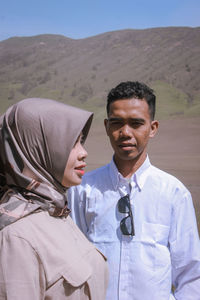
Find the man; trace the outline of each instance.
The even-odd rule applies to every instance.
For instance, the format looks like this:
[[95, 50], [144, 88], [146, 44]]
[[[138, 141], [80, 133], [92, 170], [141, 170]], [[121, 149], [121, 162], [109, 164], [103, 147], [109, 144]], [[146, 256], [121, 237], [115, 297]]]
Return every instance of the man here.
[[[147, 153], [147, 146], [149, 139], [154, 137], [158, 128], [158, 121], [154, 120], [156, 98], [151, 89], [144, 84], [137, 82], [122, 82], [108, 93], [107, 104], [107, 112], [108, 118], [104, 121], [106, 131], [114, 152], [113, 160], [107, 165], [86, 174], [81, 185], [69, 190], [69, 200], [71, 204], [72, 216], [74, 220], [85, 234], [108, 259], [110, 274], [109, 288], [107, 294], [107, 300], [167, 300], [171, 299], [186, 300], [195, 300], [200, 299], [200, 245], [193, 205], [190, 193], [179, 180], [151, 165]], [[175, 291], [173, 296], [171, 290], [173, 284]]]

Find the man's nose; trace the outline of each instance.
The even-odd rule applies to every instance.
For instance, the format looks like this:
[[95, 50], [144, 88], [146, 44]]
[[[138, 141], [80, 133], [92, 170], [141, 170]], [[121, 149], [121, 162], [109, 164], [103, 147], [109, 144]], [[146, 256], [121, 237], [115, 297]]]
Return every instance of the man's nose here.
[[124, 126], [120, 128], [120, 136], [122, 137], [125, 136], [123, 137], [128, 137], [132, 136], [132, 128], [127, 124], [124, 125]]

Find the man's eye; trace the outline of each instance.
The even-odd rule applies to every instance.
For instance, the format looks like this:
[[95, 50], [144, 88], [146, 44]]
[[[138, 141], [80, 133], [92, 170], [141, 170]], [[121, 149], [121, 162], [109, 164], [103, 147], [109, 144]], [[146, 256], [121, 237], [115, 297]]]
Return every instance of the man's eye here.
[[114, 120], [109, 122], [111, 123], [109, 124], [114, 125], [119, 125], [123, 123], [117, 120]]
[[141, 122], [134, 122], [133, 124], [132, 122], [132, 127], [136, 127], [135, 128], [143, 125], [143, 123]]

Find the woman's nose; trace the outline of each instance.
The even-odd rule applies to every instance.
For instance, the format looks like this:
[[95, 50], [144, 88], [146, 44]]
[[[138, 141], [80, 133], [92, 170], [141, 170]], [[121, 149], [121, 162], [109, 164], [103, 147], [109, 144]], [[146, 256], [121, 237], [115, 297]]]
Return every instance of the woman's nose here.
[[85, 159], [88, 155], [88, 154], [84, 147], [83, 146], [82, 144], [81, 146], [79, 156], [79, 158], [80, 160]]

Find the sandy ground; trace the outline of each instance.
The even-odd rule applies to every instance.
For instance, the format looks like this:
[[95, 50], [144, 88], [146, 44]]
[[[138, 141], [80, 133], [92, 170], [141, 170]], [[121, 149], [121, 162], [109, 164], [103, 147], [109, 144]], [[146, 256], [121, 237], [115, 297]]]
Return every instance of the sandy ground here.
[[[200, 232], [200, 160], [200, 118], [194, 118], [192, 119], [177, 119], [160, 121], [160, 124], [158, 134], [150, 141], [148, 151], [152, 164], [165, 171], [173, 175], [174, 175], [182, 181], [190, 191], [192, 195], [197, 218], [198, 226]], [[93, 125], [86, 143], [86, 148], [89, 154], [87, 160], [88, 165], [86, 171], [92, 170], [109, 162], [113, 153], [104, 129], [102, 120], [102, 126]]]

